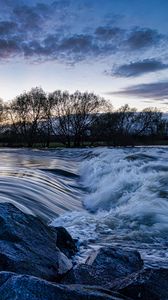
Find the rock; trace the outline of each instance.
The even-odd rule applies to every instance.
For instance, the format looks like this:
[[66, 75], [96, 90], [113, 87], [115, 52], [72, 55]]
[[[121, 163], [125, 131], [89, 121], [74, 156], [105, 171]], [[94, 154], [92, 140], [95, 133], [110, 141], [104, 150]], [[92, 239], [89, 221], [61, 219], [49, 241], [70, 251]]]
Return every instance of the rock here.
[[60, 277], [72, 268], [72, 263], [56, 246], [56, 232], [41, 220], [31, 215], [25, 214], [18, 209], [14, 205], [7, 203], [1, 203], [0, 206], [0, 271], [10, 271], [22, 274], [28, 274], [52, 281], [59, 280]]
[[143, 266], [143, 262], [140, 255], [137, 251], [128, 251], [112, 247], [105, 247], [93, 252], [85, 264], [78, 265], [76, 268], [67, 273], [62, 282], [68, 284], [80, 284], [99, 285], [107, 288], [111, 288], [112, 282], [116, 280], [116, 278], [123, 278], [128, 275], [136, 271], [140, 270]]
[[64, 227], [56, 227], [55, 229], [57, 233], [57, 237], [56, 244], [59, 249], [69, 258], [72, 258], [77, 252], [77, 248], [75, 242], [72, 238], [71, 236]]
[[166, 269], [147, 269], [141, 271], [137, 273], [135, 273], [122, 280], [121, 280], [113, 286], [113, 289], [120, 291], [123, 294], [136, 300], [168, 300], [168, 270]]
[[66, 300], [131, 300], [131, 299], [114, 292], [109, 291], [102, 288], [96, 287], [85, 286], [77, 285], [65, 286], [67, 285], [54, 284], [49, 282], [32, 276], [24, 275], [20, 275], [12, 273], [4, 272], [0, 272], [0, 299], [5, 300]]
[[[95, 268], [91, 266], [89, 266], [85, 264], [80, 264], [65, 275], [61, 282], [65, 284], [74, 284], [93, 285], [91, 286], [97, 285], [104, 286], [102, 287], [108, 288], [109, 286], [109, 281], [111, 282], [110, 274], [105, 274], [105, 270], [102, 272], [98, 269], [98, 270]], [[105, 269], [106, 265], [104, 268]], [[102, 274], [103, 272], [103, 276]]]
[[97, 268], [101, 268], [105, 266], [107, 267], [112, 274], [116, 277], [126, 276], [126, 275], [139, 270], [142, 269], [143, 265], [143, 261], [138, 251], [121, 249], [122, 248], [108, 247], [103, 247], [95, 251], [91, 254], [87, 260], [86, 264], [91, 265]]

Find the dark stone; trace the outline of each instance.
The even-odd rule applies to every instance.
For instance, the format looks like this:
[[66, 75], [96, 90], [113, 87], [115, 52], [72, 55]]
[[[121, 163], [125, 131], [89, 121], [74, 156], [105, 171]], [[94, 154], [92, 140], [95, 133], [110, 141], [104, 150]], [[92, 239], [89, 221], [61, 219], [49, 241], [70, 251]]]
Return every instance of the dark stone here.
[[168, 300], [168, 270], [166, 269], [147, 269], [141, 271], [137, 273], [135, 273], [122, 280], [120, 280], [114, 284], [113, 289], [119, 291], [123, 294], [136, 300]]
[[57, 233], [57, 237], [56, 244], [59, 249], [69, 258], [72, 258], [77, 252], [77, 248], [75, 242], [72, 238], [71, 236], [64, 227], [56, 227], [55, 229]]
[[121, 276], [126, 276], [126, 275], [139, 270], [142, 269], [143, 265], [143, 261], [138, 251], [132, 250], [124, 250], [120, 248], [110, 247], [103, 247], [95, 251], [91, 254], [87, 260], [86, 264], [99, 268], [103, 267], [105, 265], [108, 267], [110, 272], [113, 272], [114, 276], [120, 277]]
[[34, 277], [26, 275], [20, 275], [12, 273], [4, 272], [0, 272], [0, 299], [5, 300], [66, 300], [132, 300], [115, 292], [108, 291], [102, 288], [78, 285], [73, 285], [69, 286], [51, 283], [47, 281]]
[[31, 215], [25, 214], [18, 209], [14, 205], [7, 203], [1, 203], [0, 206], [0, 271], [10, 271], [22, 274], [27, 274], [39, 277], [48, 280], [55, 281], [62, 277], [67, 271], [71, 269], [72, 265], [71, 261], [56, 247], [56, 232], [41, 220]]
[[99, 285], [108, 288], [110, 288], [112, 284], [112, 281], [114, 281], [118, 278], [123, 278], [128, 275], [136, 271], [140, 270], [143, 266], [143, 262], [140, 255], [137, 251], [128, 251], [112, 247], [105, 247], [93, 252], [85, 264], [78, 265], [76, 268], [67, 273], [63, 280], [63, 283], [70, 284], [80, 284]]
[[[75, 268], [70, 270], [70, 272], [68, 272], [62, 280], [61, 282], [65, 284], [74, 284], [93, 285], [91, 286], [97, 285], [102, 286], [108, 288], [109, 284], [109, 280], [111, 282], [110, 274], [106, 274], [105, 269], [101, 272], [99, 268], [98, 271], [95, 267], [89, 266], [85, 264], [80, 264]], [[104, 269], [107, 267], [105, 266], [104, 266]]]

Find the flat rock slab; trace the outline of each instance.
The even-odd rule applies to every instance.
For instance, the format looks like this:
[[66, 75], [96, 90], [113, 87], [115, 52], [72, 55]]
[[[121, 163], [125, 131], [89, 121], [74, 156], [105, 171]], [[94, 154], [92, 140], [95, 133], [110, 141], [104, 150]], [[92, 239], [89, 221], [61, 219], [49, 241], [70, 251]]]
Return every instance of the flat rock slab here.
[[26, 275], [19, 275], [12, 273], [4, 272], [0, 272], [0, 299], [5, 300], [131, 300], [131, 299], [114, 292], [109, 291], [104, 289], [100, 289], [99, 287], [94, 287], [78, 285], [73, 285], [69, 286], [49, 283], [48, 281], [42, 280], [38, 278]]
[[63, 283], [70, 284], [80, 284], [99, 285], [103, 287], [110, 288], [112, 284], [112, 282], [116, 280], [116, 278], [123, 278], [132, 273], [140, 270], [143, 266], [143, 262], [140, 255], [137, 251], [128, 251], [112, 247], [104, 247], [92, 253], [85, 264], [78, 265], [76, 268], [67, 273], [67, 274], [63, 280]]
[[58, 280], [62, 275], [72, 268], [72, 262], [62, 253], [58, 247], [56, 247], [57, 233], [54, 229], [48, 226], [41, 220], [31, 215], [25, 214], [18, 209], [14, 205], [7, 203], [1, 203], [0, 206], [0, 271], [10, 271], [22, 274], [26, 274], [35, 276], [52, 281]]

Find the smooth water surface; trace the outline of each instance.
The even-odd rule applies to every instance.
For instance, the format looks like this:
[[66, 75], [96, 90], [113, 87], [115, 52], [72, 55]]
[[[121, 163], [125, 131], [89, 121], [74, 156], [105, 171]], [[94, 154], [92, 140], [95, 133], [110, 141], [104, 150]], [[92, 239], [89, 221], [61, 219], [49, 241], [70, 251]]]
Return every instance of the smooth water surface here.
[[82, 210], [81, 197], [83, 191], [79, 191], [78, 182], [79, 176], [78, 172], [80, 160], [78, 152], [61, 150], [53, 151], [43, 151], [19, 149], [0, 149], [0, 202], [10, 202], [14, 204], [25, 212], [41, 216], [48, 220], [67, 211]]

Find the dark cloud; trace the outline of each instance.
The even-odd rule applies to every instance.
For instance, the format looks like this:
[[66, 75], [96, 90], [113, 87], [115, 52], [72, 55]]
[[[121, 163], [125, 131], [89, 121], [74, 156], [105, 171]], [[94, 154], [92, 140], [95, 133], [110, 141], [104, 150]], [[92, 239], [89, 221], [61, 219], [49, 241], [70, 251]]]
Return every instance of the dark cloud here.
[[[10, 58], [16, 55], [21, 55], [28, 59], [35, 60], [39, 59], [43, 61], [48, 60], [64, 60], [65, 63], [73, 63], [85, 60], [92, 59], [106, 58], [118, 52], [122, 54], [126, 52], [139, 50], [144, 52], [146, 48], [159, 45], [162, 36], [155, 30], [139, 28], [129, 29], [123, 29], [113, 23], [104, 25], [104, 20], [101, 26], [97, 26], [97, 23], [90, 20], [91, 28], [86, 34], [83, 11], [86, 16], [89, 9], [90, 1], [76, 2], [69, 0], [58, 0], [39, 3], [32, 0], [28, 2], [25, 0], [18, 0], [14, 1], [8, 0], [0, 0], [0, 4], [4, 2], [4, 6], [10, 7], [8, 14], [4, 13], [1, 14], [0, 29], [0, 37], [3, 41], [0, 59]], [[127, 74], [123, 76], [131, 76], [145, 73], [147, 69], [156, 70], [165, 68], [158, 62], [144, 61], [140, 63], [133, 63], [129, 65], [122, 66], [115, 72]], [[80, 7], [85, 7], [85, 9], [76, 10], [80, 3]]]
[[158, 44], [161, 40], [163, 36], [156, 31], [158, 30], [153, 30], [149, 28], [136, 28], [132, 30], [132, 32], [128, 35], [128, 39], [126, 40], [126, 44], [133, 50], [137, 50], [148, 47], [151, 47]]
[[22, 26], [22, 30], [24, 28], [27, 32], [28, 28], [30, 31], [30, 29], [34, 31], [35, 30], [40, 29], [41, 25], [43, 21], [43, 14], [39, 12], [38, 7], [30, 7], [26, 5], [22, 6], [20, 6], [15, 8], [13, 11], [16, 21]]
[[64, 9], [62, 8], [66, 9], [65, 8], [70, 6], [71, 2], [70, 0], [60, 0], [62, 1], [58, 0], [56, 2], [55, 0], [52, 4], [52, 7], [58, 9]]
[[72, 51], [78, 53], [78, 52], [82, 52], [89, 51], [92, 47], [92, 37], [87, 35], [76, 35], [69, 37], [62, 40], [60, 46], [59, 46], [61, 50]]
[[9, 35], [15, 33], [17, 28], [17, 23], [10, 21], [1, 21], [0, 24], [0, 36]]
[[62, 40], [59, 45], [58, 48], [59, 54], [66, 59], [70, 60], [71, 62], [75, 62], [83, 60], [87, 58], [88, 56], [97, 55], [98, 49], [99, 49], [97, 45], [95, 44], [94, 43], [92, 36], [86, 35], [75, 35], [70, 37], [69, 37]]
[[23, 54], [26, 58], [30, 58], [34, 57], [35, 60], [35, 57], [45, 55], [45, 48], [44, 48], [35, 40], [33, 40], [28, 43], [23, 42], [22, 45], [22, 49], [21, 49]]
[[7, 39], [9, 40], [4, 39], [0, 39], [0, 55], [1, 59], [4, 58], [2, 59], [7, 59], [12, 56], [12, 57], [15, 56], [20, 53], [20, 47], [18, 41], [14, 39]]
[[104, 40], [107, 40], [116, 39], [116, 38], [121, 36], [121, 34], [125, 33], [123, 32], [125, 31], [118, 27], [112, 27], [109, 26], [105, 27], [98, 27], [95, 31], [95, 35], [96, 33], [97, 38]]
[[0, 0], [0, 2], [1, 8], [8, 7], [9, 8], [10, 7], [14, 7], [21, 4], [22, 3], [24, 2], [21, 0]]
[[62, 37], [57, 34], [58, 35], [49, 35], [44, 41], [44, 45], [47, 50], [46, 52], [51, 54], [54, 57], [60, 58], [70, 62], [71, 63], [73, 63], [93, 58], [96, 59], [96, 58], [100, 58], [101, 56], [105, 56], [116, 52], [116, 47], [115, 43], [106, 43], [96, 39], [94, 35], [80, 34], [76, 34], [69, 36]]
[[142, 61], [132, 62], [128, 64], [124, 64], [109, 72], [105, 72], [109, 75], [113, 76], [128, 77], [133, 77], [137, 76], [151, 72], [154, 72], [166, 69], [168, 68], [168, 64], [165, 64], [158, 60], [152, 59], [146, 59]]
[[22, 1], [20, 1], [20, 5], [17, 5], [12, 8], [12, 12], [10, 12], [10, 18], [20, 25], [20, 29], [21, 31], [25, 30], [25, 33], [34, 34], [41, 32], [41, 36], [42, 34], [44, 37], [44, 33], [48, 33], [52, 32], [52, 31], [55, 26], [55, 29], [60, 26], [57, 25], [64, 24], [66, 27], [66, 22], [70, 21], [68, 20], [70, 12], [69, 10], [69, 15], [67, 11], [69, 6], [70, 1], [68, 0], [58, 0], [50, 3], [42, 3], [38, 2], [31, 5], [26, 3], [25, 5]]
[[141, 84], [128, 87], [122, 90], [121, 91], [108, 93], [108, 94], [113, 95], [119, 95], [132, 96], [136, 97], [149, 99], [156, 100], [167, 100], [168, 98], [168, 81], [160, 81], [162, 82], [157, 82], [145, 84]]

